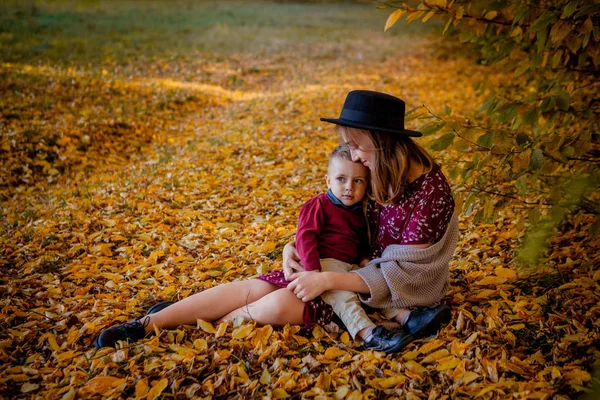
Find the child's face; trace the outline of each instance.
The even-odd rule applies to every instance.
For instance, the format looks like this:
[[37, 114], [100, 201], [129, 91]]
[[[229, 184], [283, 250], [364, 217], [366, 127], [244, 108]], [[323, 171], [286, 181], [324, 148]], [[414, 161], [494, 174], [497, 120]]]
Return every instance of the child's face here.
[[368, 169], [360, 163], [354, 162], [336, 157], [331, 160], [326, 178], [328, 188], [332, 190], [333, 194], [346, 206], [351, 206], [361, 201], [366, 191], [368, 182]]

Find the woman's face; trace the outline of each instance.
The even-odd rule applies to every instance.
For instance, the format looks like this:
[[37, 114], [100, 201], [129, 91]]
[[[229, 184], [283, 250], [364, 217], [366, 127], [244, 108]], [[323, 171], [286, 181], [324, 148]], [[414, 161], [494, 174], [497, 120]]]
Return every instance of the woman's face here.
[[369, 138], [363, 134], [357, 135], [353, 138], [353, 141], [348, 143], [353, 161], [356, 162], [361, 162], [364, 166], [368, 168], [372, 171], [373, 167], [372, 163], [374, 159], [375, 150], [373, 144]]

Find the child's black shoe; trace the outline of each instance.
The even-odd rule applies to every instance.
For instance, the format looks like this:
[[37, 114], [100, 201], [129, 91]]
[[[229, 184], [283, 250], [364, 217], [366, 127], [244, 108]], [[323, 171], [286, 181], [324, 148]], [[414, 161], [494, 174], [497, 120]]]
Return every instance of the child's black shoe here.
[[422, 307], [412, 310], [408, 319], [401, 329], [416, 338], [419, 338], [435, 334], [440, 328], [451, 320], [451, 310], [449, 306], [444, 304], [433, 307]]
[[397, 353], [408, 344], [414, 340], [413, 336], [403, 331], [393, 332], [386, 329], [382, 326], [378, 326], [373, 329], [370, 339], [364, 342], [365, 347], [370, 350], [385, 352], [387, 354]]
[[127, 341], [134, 342], [146, 337], [145, 327], [147, 323], [148, 319], [142, 323], [139, 318], [131, 321], [118, 325], [107, 328], [95, 339], [94, 344], [96, 348], [109, 347], [115, 347], [117, 341]]

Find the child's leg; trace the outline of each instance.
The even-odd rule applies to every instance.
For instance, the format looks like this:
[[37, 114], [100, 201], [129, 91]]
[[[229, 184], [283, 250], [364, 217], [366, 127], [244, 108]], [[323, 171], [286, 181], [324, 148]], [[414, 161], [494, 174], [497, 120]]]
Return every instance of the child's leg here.
[[288, 323], [302, 326], [303, 322], [304, 303], [292, 292], [286, 288], [282, 288], [266, 295], [251, 304], [245, 305], [231, 312], [219, 320], [219, 322], [231, 322], [240, 315], [245, 320], [253, 320], [262, 325], [267, 325], [282, 326]]
[[[350, 291], [334, 290], [330, 290], [322, 294], [321, 298], [332, 307], [337, 316], [341, 319], [344, 324], [353, 338], [361, 331], [367, 328], [375, 327], [375, 325], [366, 314], [356, 293]], [[333, 259], [323, 259], [321, 262], [322, 271], [347, 272], [352, 269], [352, 265]]]
[[391, 308], [388, 308], [380, 310], [383, 314], [388, 320], [393, 320], [397, 322], [401, 325], [404, 325], [408, 318], [410, 314], [410, 310], [408, 309]]
[[144, 320], [147, 332], [153, 331], [155, 325], [159, 328], [173, 328], [186, 324], [196, 324], [197, 319], [212, 321], [216, 320], [235, 310], [252, 303], [277, 290], [277, 286], [258, 279], [252, 279], [223, 284], [206, 290], [181, 300], [157, 313], [147, 316]]

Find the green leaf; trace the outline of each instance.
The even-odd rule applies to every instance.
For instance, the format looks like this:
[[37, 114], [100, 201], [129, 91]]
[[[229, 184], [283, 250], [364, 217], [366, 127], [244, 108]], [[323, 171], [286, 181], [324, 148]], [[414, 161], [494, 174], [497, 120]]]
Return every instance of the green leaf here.
[[569, 95], [566, 91], [561, 90], [560, 91], [559, 90], [554, 98], [558, 107], [558, 108], [566, 112], [569, 108], [571, 100]]
[[476, 35], [475, 33], [472, 29], [467, 27], [463, 27], [459, 36], [459, 40], [461, 43], [465, 43], [470, 41], [477, 36]]
[[442, 121], [435, 121], [427, 124], [420, 129], [420, 131], [423, 135], [424, 136], [428, 136], [438, 131], [446, 125], [446, 122]]
[[519, 133], [516, 138], [516, 142], [520, 149], [521, 147], [525, 145], [532, 142], [531, 138], [526, 134], [524, 133]]
[[528, 20], [530, 13], [530, 6], [525, 4], [523, 4], [517, 11], [515, 14], [514, 21], [514, 25], [522, 25], [527, 18]]
[[578, 67], [583, 67], [585, 64], [587, 58], [587, 54], [584, 52], [582, 52], [578, 57]]
[[568, 159], [572, 157], [574, 154], [575, 150], [572, 146], [568, 146], [560, 150], [561, 154], [566, 158]]
[[541, 108], [542, 112], [547, 112], [553, 110], [556, 106], [556, 102], [554, 98], [555, 97], [547, 97], [542, 101]]
[[530, 166], [531, 170], [535, 171], [539, 170], [542, 166], [544, 161], [544, 158], [542, 149], [538, 148], [534, 150], [533, 151], [531, 155]]
[[481, 208], [475, 215], [473, 219], [473, 223], [475, 224], [479, 224], [483, 216], [483, 211]]
[[545, 28], [537, 32], [537, 45], [536, 49], [538, 54], [543, 54], [546, 48], [546, 44], [548, 33], [548, 29]]
[[462, 140], [458, 140], [453, 143], [453, 148], [461, 153], [469, 151], [470, 147], [469, 143], [467, 141], [460, 139]]
[[453, 17], [450, 17], [447, 22], [442, 33], [442, 35], [445, 35], [446, 32], [450, 26], [453, 21]]
[[572, 53], [576, 54], [580, 47], [582, 43], [582, 39], [579, 36], [571, 35], [567, 37], [565, 43], [566, 41], [567, 46]]
[[465, 216], [467, 216], [467, 217], [472, 213], [475, 208], [477, 204], [478, 203], [474, 203], [475, 197], [476, 199], [477, 192], [472, 191], [466, 198], [462, 208], [464, 211]]
[[552, 13], [547, 11], [538, 18], [533, 22], [530, 28], [530, 31], [535, 32], [540, 32], [546, 28], [552, 23], [557, 20], [557, 16]]
[[496, 97], [494, 96], [492, 96], [489, 98], [481, 105], [480, 110], [481, 111], [487, 111], [488, 114], [494, 111], [496, 102]]
[[559, 20], [552, 27], [550, 34], [550, 39], [552, 43], [556, 43], [561, 41], [570, 33], [574, 26], [570, 23], [565, 21]]
[[405, 113], [405, 122], [407, 122], [415, 119], [419, 117], [420, 113], [416, 112], [422, 108], [421, 106], [418, 107], [416, 107], [410, 110]]
[[515, 104], [509, 104], [505, 106], [504, 106], [498, 117], [498, 122], [503, 123], [507, 123], [505, 122], [512, 121], [517, 115], [519, 110], [519, 106]]
[[589, 14], [593, 11], [599, 10], [600, 8], [600, 4], [592, 4], [583, 8], [578, 12], [575, 14], [573, 18], [576, 19], [580, 18]]
[[576, 1], [571, 1], [564, 7], [562, 16], [560, 17], [565, 18], [566, 18], [573, 14], [573, 13], [576, 9], [578, 5], [578, 2]]
[[524, 123], [531, 125], [537, 124], [539, 117], [539, 111], [537, 107], [536, 106], [532, 106], [524, 113], [522, 118], [523, 118]]
[[526, 175], [522, 175], [516, 180], [515, 184], [515, 188], [516, 187], [519, 193], [519, 195], [523, 196], [526, 194], [528, 186], [527, 183], [527, 179]]
[[455, 135], [454, 133], [448, 133], [440, 137], [430, 145], [430, 148], [435, 151], [440, 151], [445, 149], [451, 145], [454, 139]]
[[478, 145], [488, 149], [492, 148], [495, 135], [495, 132], [491, 131], [493, 132], [489, 132], [482, 135], [477, 138], [477, 143]]

